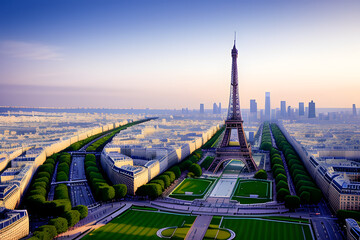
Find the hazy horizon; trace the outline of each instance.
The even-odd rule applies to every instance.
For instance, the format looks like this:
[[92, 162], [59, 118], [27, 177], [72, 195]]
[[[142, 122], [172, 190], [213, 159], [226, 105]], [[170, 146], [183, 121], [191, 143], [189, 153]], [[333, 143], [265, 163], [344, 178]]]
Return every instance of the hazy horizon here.
[[288, 105], [297, 108], [300, 101], [306, 104], [313, 99], [317, 108], [351, 108], [352, 104], [360, 105], [359, 91], [360, 87], [360, 33], [358, 29], [360, 22], [360, 2], [350, 1], [248, 1], [119, 1], [70, 0], [58, 1], [30, 0], [26, 1], [5, 1], [0, 2], [0, 27], [2, 31], [0, 38], [0, 104], [11, 106], [46, 107], [60, 107], [181, 109], [182, 108], [197, 109], [200, 103], [204, 103], [207, 109], [211, 109], [214, 102], [222, 102], [223, 109], [227, 107], [230, 87], [231, 65], [230, 51], [233, 45], [233, 33], [237, 31], [237, 38], [240, 103], [242, 108], [248, 109], [250, 99], [256, 99], [260, 110], [264, 108], [265, 92], [271, 92], [271, 108], [279, 108], [281, 100], [286, 100]]

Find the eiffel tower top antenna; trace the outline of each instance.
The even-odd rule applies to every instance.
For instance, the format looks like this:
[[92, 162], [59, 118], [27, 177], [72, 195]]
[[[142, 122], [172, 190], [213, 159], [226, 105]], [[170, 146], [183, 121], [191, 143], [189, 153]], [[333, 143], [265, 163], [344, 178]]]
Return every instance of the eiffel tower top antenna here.
[[236, 30], [234, 33], [234, 46], [236, 46]]

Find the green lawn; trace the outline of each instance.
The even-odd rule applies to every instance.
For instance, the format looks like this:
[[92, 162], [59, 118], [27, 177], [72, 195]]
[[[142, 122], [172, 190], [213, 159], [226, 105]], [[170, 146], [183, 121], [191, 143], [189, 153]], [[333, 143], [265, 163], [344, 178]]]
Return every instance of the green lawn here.
[[[194, 179], [186, 178], [170, 195], [170, 197], [175, 198], [187, 200], [202, 199], [204, 196], [211, 186], [214, 183], [215, 179]], [[190, 195], [186, 195], [185, 192], [192, 192], [192, 194]]]
[[[238, 200], [240, 203], [245, 204], [260, 203], [267, 202], [272, 200], [272, 188], [271, 181], [262, 180], [248, 179], [238, 179], [237, 182], [232, 198], [234, 200]], [[258, 197], [250, 197], [250, 195], [258, 195]]]
[[245, 239], [250, 240], [289, 240], [287, 239], [295, 240], [312, 239], [311, 231], [309, 225], [300, 223], [296, 223], [273, 220], [262, 219], [242, 218], [234, 218], [224, 217], [223, 222], [222, 220], [221, 228], [225, 228], [233, 230], [236, 234], [235, 240]]
[[84, 240], [91, 239], [91, 240], [96, 239], [104, 240], [108, 239], [115, 240], [121, 239], [128, 240], [132, 240], [139, 239], [143, 240], [162, 239], [156, 236], [156, 232], [160, 229], [166, 227], [177, 226], [181, 227], [183, 223], [191, 225], [195, 220], [195, 216], [184, 215], [180, 214], [174, 214], [159, 212], [149, 212], [143, 211], [129, 210], [124, 213], [107, 224], [100, 228], [90, 233], [83, 238]]

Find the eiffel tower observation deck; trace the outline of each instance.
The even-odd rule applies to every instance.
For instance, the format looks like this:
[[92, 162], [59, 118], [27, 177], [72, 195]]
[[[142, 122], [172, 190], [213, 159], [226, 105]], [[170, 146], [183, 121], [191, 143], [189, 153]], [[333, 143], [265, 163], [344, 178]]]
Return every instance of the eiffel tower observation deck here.
[[[244, 130], [243, 129], [243, 122], [241, 114], [240, 107], [238, 84], [238, 74], [237, 63], [238, 51], [236, 48], [236, 43], [234, 40], [234, 45], [231, 51], [232, 61], [232, 71], [231, 78], [230, 95], [228, 111], [227, 118], [225, 122], [226, 127], [220, 147], [216, 151], [216, 157], [208, 170], [212, 171], [217, 172], [221, 166], [224, 162], [233, 159], [240, 160], [244, 163], [249, 172], [257, 171], [257, 167], [252, 157], [251, 150], [251, 146], [247, 142]], [[230, 142], [231, 132], [236, 131], [238, 139], [237, 139], [236, 143]]]

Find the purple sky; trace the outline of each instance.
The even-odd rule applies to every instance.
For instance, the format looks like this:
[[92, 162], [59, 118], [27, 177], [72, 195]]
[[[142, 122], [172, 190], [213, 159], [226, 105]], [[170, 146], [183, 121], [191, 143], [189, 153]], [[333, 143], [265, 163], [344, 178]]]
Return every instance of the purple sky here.
[[299, 101], [308, 102], [313, 99], [319, 107], [350, 107], [354, 103], [360, 106], [360, 14], [360, 1], [327, 1], [323, 0], [285, 1], [157, 1], [129, 1], [57, 0], [49, 1], [23, 0], [2, 0], [0, 6], [0, 105], [65, 107], [174, 108], [198, 108], [199, 103], [205, 103], [206, 108], [211, 108], [213, 102], [221, 102], [224, 107], [228, 104], [230, 81], [231, 57], [230, 52], [233, 42], [233, 32], [237, 31], [237, 40], [241, 104], [242, 108], [249, 108], [249, 99], [257, 99], [259, 108], [263, 108], [265, 91], [271, 92], [272, 108], [280, 107], [280, 100], [286, 100], [289, 105], [296, 107]]

